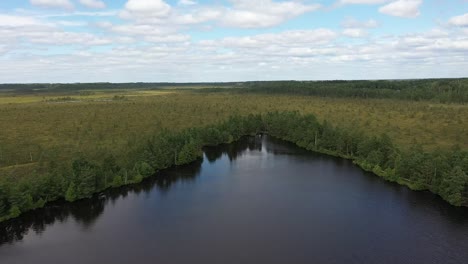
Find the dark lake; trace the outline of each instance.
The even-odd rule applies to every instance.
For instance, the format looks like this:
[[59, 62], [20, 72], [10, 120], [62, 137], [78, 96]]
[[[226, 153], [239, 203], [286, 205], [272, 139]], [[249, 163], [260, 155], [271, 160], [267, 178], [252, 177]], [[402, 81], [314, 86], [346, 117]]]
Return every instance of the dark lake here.
[[401, 186], [386, 182], [374, 175], [364, 172], [349, 161], [308, 152], [282, 141], [263, 136], [245, 138], [233, 144], [206, 148], [204, 159], [182, 167], [168, 169], [141, 184], [108, 191], [93, 198], [70, 204], [57, 202], [43, 209], [32, 212], [0, 226], [0, 264], [57, 263], [77, 264], [90, 263], [233, 263], [237, 264], [252, 263], [331, 263], [386, 264], [407, 263], [436, 264], [468, 263], [468, 208], [452, 207], [436, 196], [427, 192], [415, 192]]

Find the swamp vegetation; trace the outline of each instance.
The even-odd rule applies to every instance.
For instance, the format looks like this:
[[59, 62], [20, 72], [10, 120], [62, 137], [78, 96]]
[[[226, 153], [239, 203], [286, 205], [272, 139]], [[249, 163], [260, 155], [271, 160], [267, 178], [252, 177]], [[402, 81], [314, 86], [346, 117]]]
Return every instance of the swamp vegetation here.
[[397, 182], [418, 190], [429, 190], [454, 205], [468, 205], [468, 110], [467, 101], [468, 85], [466, 79], [442, 80], [336, 82], [261, 82], [234, 84], [173, 85], [168, 84], [160, 85], [126, 84], [101, 86], [96, 84], [75, 85], [68, 91], [65, 85], [43, 85], [41, 89], [25, 85], [0, 86], [0, 190], [0, 221], [15, 217], [26, 211], [44, 206], [47, 202], [59, 199], [73, 201], [88, 197], [105, 189], [139, 182], [162, 169], [191, 162], [201, 157], [201, 146], [232, 142], [244, 135], [264, 133], [292, 142], [306, 149], [351, 159], [361, 167], [391, 181]]

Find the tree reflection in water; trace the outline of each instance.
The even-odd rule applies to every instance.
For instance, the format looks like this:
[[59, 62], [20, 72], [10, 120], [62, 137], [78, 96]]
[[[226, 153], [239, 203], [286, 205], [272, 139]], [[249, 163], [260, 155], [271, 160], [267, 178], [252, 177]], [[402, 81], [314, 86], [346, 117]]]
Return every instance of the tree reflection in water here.
[[[11, 243], [22, 240], [30, 231], [40, 234], [57, 221], [62, 222], [69, 220], [70, 217], [82, 226], [84, 230], [91, 228], [102, 214], [106, 205], [115, 203], [118, 199], [127, 197], [131, 193], [137, 194], [144, 193], [149, 194], [155, 187], [159, 191], [164, 192], [168, 192], [173, 184], [182, 181], [193, 181], [200, 174], [201, 166], [203, 159], [199, 159], [187, 165], [175, 167], [160, 171], [153, 176], [145, 180], [141, 183], [107, 190], [101, 193], [96, 194], [91, 198], [69, 203], [64, 200], [53, 202], [43, 208], [28, 212], [15, 219], [0, 223], [0, 244]], [[239, 155], [246, 150], [261, 150], [262, 146], [261, 137], [258, 136], [245, 137], [240, 140], [230, 144], [225, 144], [218, 146], [212, 146], [204, 148], [205, 157], [211, 163], [225, 155], [232, 161], [237, 159]]]

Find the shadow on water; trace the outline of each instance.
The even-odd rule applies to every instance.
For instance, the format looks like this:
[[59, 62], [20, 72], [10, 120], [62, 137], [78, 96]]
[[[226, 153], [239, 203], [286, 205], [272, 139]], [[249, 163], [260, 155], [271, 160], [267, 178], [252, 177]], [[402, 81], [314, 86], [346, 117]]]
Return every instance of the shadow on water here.
[[[159, 192], [164, 193], [170, 191], [172, 185], [178, 182], [185, 181], [194, 181], [200, 172], [203, 159], [201, 158], [187, 165], [181, 166], [175, 166], [161, 171], [140, 183], [107, 190], [94, 195], [90, 198], [81, 200], [71, 203], [61, 200], [49, 203], [46, 207], [28, 212], [15, 219], [0, 223], [0, 245], [23, 240], [24, 236], [31, 230], [39, 234], [45, 231], [47, 227], [52, 225], [56, 222], [64, 222], [71, 218], [81, 225], [83, 229], [90, 229], [103, 212], [106, 205], [110, 203], [114, 203], [120, 198], [124, 198], [132, 193], [137, 194], [144, 193], [148, 194], [156, 188]], [[262, 150], [261, 138], [251, 137], [243, 137], [242, 139], [231, 144], [223, 144], [219, 146], [208, 147], [204, 148], [204, 153], [210, 164], [225, 155], [232, 161], [236, 159], [240, 154], [246, 150]]]
[[[249, 229], [248, 242], [254, 241], [259, 250], [251, 254], [279, 257], [304, 255], [304, 259], [312, 258], [308, 250], [319, 255], [324, 250], [324, 255], [341, 250], [342, 255], [336, 255], [337, 260], [361, 250], [361, 256], [373, 257], [378, 243], [374, 243], [375, 234], [382, 237], [380, 241], [384, 249], [396, 249], [409, 259], [407, 263], [428, 263], [422, 254], [416, 262], [410, 262], [411, 258], [422, 252], [426, 254], [440, 250], [453, 249], [455, 260], [447, 263], [465, 263], [456, 261], [467, 257], [463, 246], [467, 242], [468, 222], [468, 208], [452, 207], [436, 195], [428, 192], [416, 192], [395, 183], [387, 182], [371, 173], [363, 172], [350, 161], [307, 151], [287, 142], [267, 136], [246, 137], [233, 143], [203, 148], [205, 160], [199, 159], [187, 165], [170, 168], [162, 171], [138, 184], [107, 190], [90, 198], [71, 203], [60, 201], [50, 203], [47, 207], [27, 213], [16, 219], [0, 224], [0, 247], [5, 244], [15, 245], [17, 241], [27, 242], [31, 234], [47, 234], [46, 229], [56, 224], [71, 221], [76, 225], [83, 230], [91, 232], [99, 219], [119, 222], [130, 230], [126, 235], [149, 234], [138, 247], [162, 241], [160, 254], [167, 252], [177, 254], [181, 248], [187, 252], [187, 256], [199, 256], [198, 252], [190, 252], [190, 246], [217, 245], [221, 255], [233, 248], [247, 250], [254, 247], [250, 245], [244, 248], [242, 232], [237, 227]], [[163, 195], [176, 192], [178, 199], [147, 199], [145, 206], [139, 199], [132, 203], [131, 215], [144, 209], [160, 221], [147, 226], [141, 224], [141, 214], [135, 214], [138, 221], [127, 223], [118, 218], [106, 218], [109, 210], [104, 210], [107, 206], [120, 203], [125, 197], [140, 194], [147, 195], [156, 191]], [[235, 174], [228, 170], [226, 175], [236, 175], [240, 177], [219, 177], [226, 168], [219, 169], [219, 164], [225, 167], [226, 161], [238, 161], [239, 166], [233, 166]], [[243, 163], [243, 157], [250, 161], [251, 156], [276, 164], [266, 169], [255, 162]], [[189, 186], [178, 193], [178, 183], [205, 180], [208, 185]], [[269, 251], [279, 243], [274, 242], [275, 231], [283, 243], [280, 251]], [[389, 261], [374, 262], [356, 261], [349, 263], [401, 263], [387, 256]], [[349, 237], [353, 239], [348, 245], [350, 252], [343, 247], [336, 246]], [[421, 244], [420, 251], [409, 251], [414, 240]], [[21, 251], [17, 257], [34, 256], [34, 252]], [[265, 215], [276, 217], [275, 222], [261, 221]], [[110, 244], [117, 236], [111, 236], [104, 241]], [[221, 243], [218, 235], [239, 241], [227, 239]], [[149, 256], [158, 249], [153, 248], [146, 252]], [[305, 249], [287, 248], [296, 244]], [[216, 192], [208, 192], [213, 190], [213, 185], [221, 189]], [[381, 257], [385, 258], [388, 251], [382, 250]], [[324, 235], [318, 239], [313, 231]], [[211, 171], [217, 178], [206, 176]], [[217, 251], [207, 246], [211, 254]], [[273, 263], [270, 261], [259, 261], [254, 263]], [[222, 158], [218, 165], [211, 164]], [[246, 195], [250, 198], [242, 199], [241, 195]], [[238, 212], [229, 217], [229, 212]], [[260, 155], [271, 155], [265, 159]], [[135, 257], [142, 255], [139, 250]], [[103, 235], [97, 231], [96, 237]], [[348, 263], [344, 262], [328, 262], [324, 263]], [[342, 234], [334, 232], [341, 229]], [[65, 251], [68, 259], [70, 252]]]
[[262, 151], [262, 137], [259, 135], [256, 136], [248, 136], [244, 137], [239, 140], [229, 144], [223, 144], [216, 146], [208, 146], [203, 148], [206, 157], [209, 163], [213, 163], [217, 160], [222, 157], [223, 153], [227, 156], [230, 161], [236, 160], [243, 152], [247, 150], [252, 151]]
[[414, 212], [436, 211], [440, 216], [446, 219], [454, 225], [466, 226], [468, 219], [468, 208], [451, 206], [439, 196], [428, 191], [416, 191], [412, 190], [407, 187], [394, 182], [387, 181], [377, 176], [371, 172], [364, 171], [355, 166], [352, 161], [342, 158], [309, 151], [299, 147], [293, 143], [272, 137], [268, 137], [268, 144], [265, 144], [265, 150], [270, 153], [277, 155], [308, 156], [313, 158], [313, 160], [326, 160], [331, 161], [338, 166], [346, 168], [353, 167], [361, 172], [366, 179], [366, 182], [381, 185], [383, 185], [397, 197], [402, 197], [407, 203], [408, 208]]
[[51, 225], [58, 221], [63, 222], [72, 217], [86, 229], [92, 226], [95, 221], [102, 214], [107, 200], [96, 196], [95, 197], [78, 201], [72, 203], [68, 203], [64, 201], [57, 201], [49, 204], [46, 207], [29, 212], [17, 218], [0, 224], [0, 245], [4, 243], [10, 243], [22, 240], [25, 235], [31, 230], [32, 230], [38, 234], [44, 232], [47, 226]]

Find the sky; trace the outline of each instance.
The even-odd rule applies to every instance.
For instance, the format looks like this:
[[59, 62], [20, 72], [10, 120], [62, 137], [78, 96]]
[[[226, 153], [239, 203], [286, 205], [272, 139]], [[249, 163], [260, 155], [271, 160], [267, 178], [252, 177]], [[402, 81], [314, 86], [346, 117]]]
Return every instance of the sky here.
[[407, 79], [468, 77], [468, 0], [214, 0], [0, 0], [0, 83], [64, 82], [202, 82], [266, 80]]

